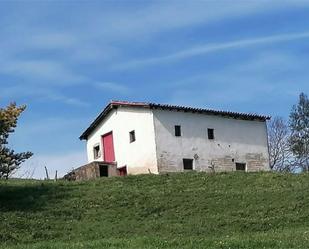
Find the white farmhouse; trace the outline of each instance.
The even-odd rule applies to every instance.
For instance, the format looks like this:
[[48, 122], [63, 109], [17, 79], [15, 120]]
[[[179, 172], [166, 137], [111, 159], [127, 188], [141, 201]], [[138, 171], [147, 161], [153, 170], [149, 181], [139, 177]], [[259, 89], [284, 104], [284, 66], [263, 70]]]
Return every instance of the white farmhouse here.
[[269, 170], [269, 159], [266, 121], [270, 117], [258, 115], [179, 106], [137, 102], [111, 101], [79, 138], [87, 141], [88, 164], [76, 170], [76, 178], [91, 178], [99, 176], [135, 174], [174, 172], [181, 172], [189, 170], [204, 171], [233, 171], [237, 170], [252, 171]]

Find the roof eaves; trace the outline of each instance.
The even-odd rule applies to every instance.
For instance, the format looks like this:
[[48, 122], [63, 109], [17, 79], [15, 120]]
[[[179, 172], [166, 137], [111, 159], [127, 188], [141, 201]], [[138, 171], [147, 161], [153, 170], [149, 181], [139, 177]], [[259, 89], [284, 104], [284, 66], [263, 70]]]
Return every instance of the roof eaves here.
[[109, 103], [104, 109], [90, 125], [82, 134], [79, 138], [81, 140], [85, 140], [90, 134], [97, 126], [107, 115], [114, 107], [112, 104], [113, 103]]
[[183, 111], [185, 112], [202, 113], [207, 114], [224, 116], [239, 119], [252, 120], [256, 120], [265, 121], [270, 119], [272, 117], [268, 116], [260, 115], [256, 114], [248, 113], [235, 112], [218, 110], [209, 109], [197, 108], [181, 106], [172, 105], [164, 104], [149, 103], [150, 108], [156, 109], [169, 110]]
[[120, 101], [112, 100], [97, 117], [90, 125], [82, 134], [79, 138], [81, 140], [86, 140], [87, 138], [90, 134], [97, 126], [108, 114], [112, 109], [115, 109], [122, 106], [129, 107], [142, 107], [149, 108], [149, 104], [145, 102], [136, 102]]
[[154, 109], [158, 109], [174, 111], [179, 111], [197, 113], [228, 117], [237, 119], [248, 120], [252, 120], [265, 121], [270, 119], [272, 117], [267, 116], [249, 113], [234, 112], [228, 111], [217, 110], [200, 108], [188, 107], [175, 105], [163, 104], [152, 103], [142, 102], [136, 102], [122, 101], [112, 100], [104, 109], [91, 124], [82, 134], [79, 138], [80, 140], [87, 139], [91, 133], [97, 126], [108, 114], [111, 110], [122, 106], [127, 107], [138, 107]]

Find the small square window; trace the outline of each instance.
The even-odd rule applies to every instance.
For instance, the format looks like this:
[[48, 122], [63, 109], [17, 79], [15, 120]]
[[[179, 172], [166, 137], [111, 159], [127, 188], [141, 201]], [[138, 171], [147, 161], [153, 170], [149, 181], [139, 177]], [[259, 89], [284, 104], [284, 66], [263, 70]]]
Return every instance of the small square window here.
[[179, 125], [175, 125], [175, 136], [177, 136], [177, 137], [181, 136], [181, 126]]
[[236, 171], [245, 171], [246, 169], [246, 163], [236, 163]]
[[208, 128], [207, 132], [208, 130], [208, 139], [213, 140], [214, 138], [214, 129]]
[[129, 132], [130, 143], [134, 142], [135, 140], [136, 142], [135, 131], [134, 129], [133, 131]]
[[101, 146], [97, 145], [93, 147], [94, 159], [98, 159], [100, 156], [100, 147]]
[[185, 170], [193, 170], [193, 159], [185, 159], [184, 157], [183, 162], [184, 171]]

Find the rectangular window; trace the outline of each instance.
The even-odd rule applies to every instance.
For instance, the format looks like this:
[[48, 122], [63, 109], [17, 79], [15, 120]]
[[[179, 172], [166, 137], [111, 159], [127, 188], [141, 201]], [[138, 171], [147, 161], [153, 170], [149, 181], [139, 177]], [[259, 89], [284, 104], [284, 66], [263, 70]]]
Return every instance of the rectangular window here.
[[214, 138], [214, 129], [212, 129], [208, 128], [208, 139], [213, 140]]
[[101, 146], [97, 145], [93, 147], [94, 159], [98, 159], [100, 156], [100, 147]]
[[183, 162], [183, 166], [184, 170], [193, 170], [193, 159], [185, 159], [184, 157]]
[[246, 163], [236, 163], [236, 171], [245, 171], [246, 169]]
[[135, 134], [135, 130], [134, 130], [130, 132], [129, 133], [130, 143], [134, 142], [136, 139]]
[[177, 136], [177, 137], [181, 136], [181, 126], [179, 125], [175, 125], [175, 136]]

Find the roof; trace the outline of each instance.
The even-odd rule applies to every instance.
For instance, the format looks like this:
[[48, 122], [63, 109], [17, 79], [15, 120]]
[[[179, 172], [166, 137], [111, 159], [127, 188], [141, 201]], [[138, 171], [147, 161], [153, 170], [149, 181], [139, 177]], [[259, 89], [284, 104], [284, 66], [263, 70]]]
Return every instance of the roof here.
[[249, 113], [236, 112], [217, 110], [202, 108], [189, 107], [176, 105], [162, 104], [143, 102], [139, 102], [117, 101], [111, 101], [97, 117], [83, 133], [80, 137], [81, 140], [86, 139], [101, 122], [110, 112], [112, 110], [122, 106], [127, 107], [143, 108], [152, 109], [156, 109], [172, 111], [178, 111], [195, 113], [219, 116], [231, 118], [244, 120], [259, 121], [265, 121], [270, 119], [270, 116], [261, 115]]

